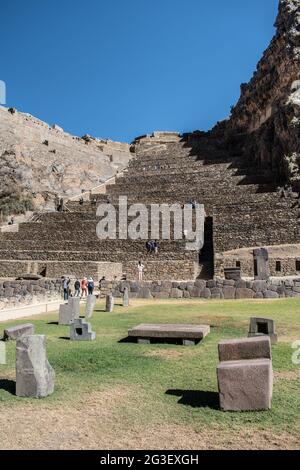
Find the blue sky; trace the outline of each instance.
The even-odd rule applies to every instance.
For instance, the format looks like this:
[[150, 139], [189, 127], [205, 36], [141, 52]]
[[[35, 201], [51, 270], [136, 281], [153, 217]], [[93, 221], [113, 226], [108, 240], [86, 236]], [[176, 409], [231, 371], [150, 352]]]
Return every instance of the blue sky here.
[[217, 121], [227, 117], [231, 106], [238, 100], [240, 83], [249, 80], [261, 55], [275, 32], [273, 26], [277, 12], [278, 0], [124, 0], [0, 0], [0, 79], [7, 83], [7, 105], [32, 114], [51, 124], [57, 123], [67, 131], [81, 136], [86, 133], [99, 137], [129, 142], [136, 136], [156, 130], [176, 130], [180, 132], [211, 128]]

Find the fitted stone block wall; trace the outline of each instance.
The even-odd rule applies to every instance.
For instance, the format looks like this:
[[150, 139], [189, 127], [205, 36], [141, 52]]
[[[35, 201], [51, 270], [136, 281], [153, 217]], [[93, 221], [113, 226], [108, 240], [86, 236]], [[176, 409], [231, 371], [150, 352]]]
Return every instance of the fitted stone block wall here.
[[72, 262], [60, 262], [57, 261], [53, 262], [46, 262], [47, 272], [47, 277], [51, 278], [55, 278], [59, 276], [66, 275], [71, 275], [79, 278], [92, 276], [95, 280], [98, 278], [98, 263]]
[[[174, 279], [183, 280], [195, 280], [199, 273], [199, 265], [195, 262], [191, 260], [179, 260], [149, 261], [143, 261], [145, 268], [143, 278], [146, 280], [176, 280]], [[129, 280], [138, 280], [137, 262], [128, 262], [123, 264], [123, 272]]]
[[41, 280], [10, 280], [0, 281], [0, 310], [21, 306], [29, 305], [34, 303], [55, 300], [61, 297], [62, 285], [60, 279], [53, 280], [45, 279]]
[[12, 261], [5, 261], [1, 260], [0, 263], [0, 278], [13, 278], [18, 276], [23, 273], [28, 273], [32, 271], [28, 271], [28, 262]]
[[242, 280], [238, 281], [218, 279], [206, 281], [204, 280], [197, 280], [193, 282], [174, 282], [168, 281], [146, 282], [141, 283], [134, 281], [110, 282], [105, 283], [101, 291], [102, 296], [106, 295], [108, 292], [112, 292], [113, 296], [117, 298], [121, 298], [125, 287], [129, 288], [129, 298], [135, 298], [162, 299], [171, 298], [178, 299], [182, 298], [187, 299], [193, 299], [197, 298], [204, 299], [229, 300], [240, 299], [276, 299], [288, 297], [300, 297], [300, 277], [293, 279], [266, 281], [246, 281]]
[[82, 260], [86, 257], [86, 262], [80, 261], [67, 261], [68, 257], [68, 253], [62, 253], [61, 261], [58, 261], [59, 253], [53, 253], [53, 261], [46, 258], [45, 260], [33, 262], [32, 260], [23, 262], [15, 261], [10, 261], [0, 262], [0, 277], [5, 278], [15, 278], [25, 273], [38, 274], [44, 277], [55, 279], [65, 275], [68, 275], [80, 278], [92, 276], [97, 281], [104, 276], [109, 280], [121, 279], [124, 274], [130, 280], [134, 280], [138, 278], [137, 267], [138, 259], [142, 259], [145, 266], [144, 280], [194, 280], [198, 276], [200, 267], [195, 260], [195, 256], [193, 253], [190, 260], [189, 254], [173, 261], [166, 259], [165, 260], [163, 254], [160, 259], [156, 258], [151, 260], [142, 257], [145, 253], [144, 249], [141, 257], [137, 256], [135, 261], [117, 262], [118, 259], [125, 258], [126, 253], [120, 253], [120, 256], [115, 256], [115, 261], [100, 262], [98, 261], [93, 262], [89, 261], [89, 255], [83, 252], [78, 254], [78, 259]]

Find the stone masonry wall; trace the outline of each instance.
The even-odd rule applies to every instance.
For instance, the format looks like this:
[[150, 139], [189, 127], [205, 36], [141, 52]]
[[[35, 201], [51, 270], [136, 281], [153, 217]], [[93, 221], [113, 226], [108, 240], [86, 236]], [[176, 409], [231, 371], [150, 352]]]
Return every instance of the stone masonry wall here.
[[52, 301], [61, 298], [61, 288], [62, 290], [61, 280], [43, 280], [0, 280], [0, 311], [8, 308], [21, 307], [27, 305], [48, 301]]
[[108, 292], [112, 292], [116, 298], [121, 298], [125, 286], [129, 288], [129, 294], [131, 298], [160, 299], [172, 298], [177, 299], [183, 298], [188, 299], [192, 298], [213, 299], [272, 299], [290, 297], [300, 297], [300, 277], [296, 279], [291, 279], [266, 281], [224, 280], [220, 279], [207, 281], [202, 280], [198, 280], [194, 282], [171, 282], [165, 281], [140, 283], [127, 281], [112, 283], [107, 282], [103, 287], [102, 294], [104, 295]]

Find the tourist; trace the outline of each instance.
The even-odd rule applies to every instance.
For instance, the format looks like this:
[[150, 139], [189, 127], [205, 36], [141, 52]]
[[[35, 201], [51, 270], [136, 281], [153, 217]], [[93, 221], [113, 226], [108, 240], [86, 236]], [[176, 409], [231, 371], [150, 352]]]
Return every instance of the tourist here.
[[146, 247], [147, 253], [148, 255], [151, 251], [151, 245], [149, 241], [146, 242]]
[[80, 279], [77, 279], [74, 284], [75, 292], [75, 297], [79, 297], [80, 295], [80, 290], [81, 284], [79, 280]]
[[139, 261], [138, 266], [138, 278], [139, 282], [142, 282], [143, 280], [143, 272], [145, 267], [144, 266], [142, 263], [142, 261]]
[[94, 281], [92, 277], [91, 276], [88, 280], [87, 285], [88, 291], [88, 295], [93, 295], [94, 287]]
[[154, 241], [153, 244], [154, 252], [156, 256], [158, 254], [159, 246], [157, 241]]
[[63, 277], [63, 283], [64, 297], [64, 301], [67, 301], [69, 298], [69, 289], [70, 279], [65, 277], [64, 279]]
[[87, 279], [86, 277], [82, 279], [81, 284], [81, 298], [86, 297], [87, 295], [87, 287], [88, 281], [87, 283]]
[[101, 291], [105, 286], [106, 280], [105, 276], [104, 276], [100, 279], [99, 284], [99, 290]]
[[79, 205], [83, 205], [84, 201], [83, 197], [80, 197], [79, 201]]

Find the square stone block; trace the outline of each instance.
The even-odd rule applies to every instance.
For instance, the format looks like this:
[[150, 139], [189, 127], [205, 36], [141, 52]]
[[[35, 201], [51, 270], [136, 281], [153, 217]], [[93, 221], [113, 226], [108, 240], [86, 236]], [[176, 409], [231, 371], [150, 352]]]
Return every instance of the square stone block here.
[[73, 323], [70, 326], [70, 340], [73, 341], [92, 341], [96, 339], [96, 333], [92, 331], [92, 329], [91, 324], [87, 322], [82, 319], [75, 319]]
[[220, 406], [223, 411], [259, 411], [271, 409], [271, 405], [273, 390], [273, 376], [272, 361], [269, 359], [255, 359], [253, 360], [233, 361], [221, 362], [217, 369], [217, 373], [220, 402]]
[[267, 335], [263, 337], [246, 338], [227, 340], [222, 341], [218, 344], [219, 358], [220, 362], [229, 361], [235, 361], [253, 359], [258, 359], [263, 358], [270, 359], [272, 358], [271, 345], [270, 339]]
[[273, 344], [277, 343], [277, 337], [275, 325], [275, 321], [271, 319], [263, 318], [252, 317], [250, 320], [250, 324], [248, 337], [252, 337], [269, 336], [271, 340], [272, 345]]

